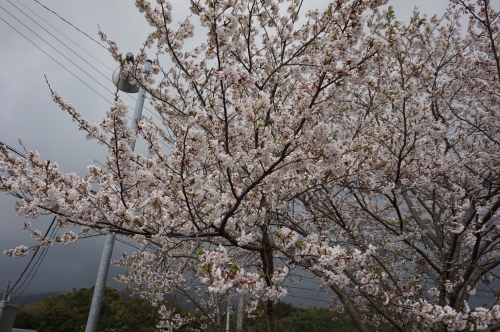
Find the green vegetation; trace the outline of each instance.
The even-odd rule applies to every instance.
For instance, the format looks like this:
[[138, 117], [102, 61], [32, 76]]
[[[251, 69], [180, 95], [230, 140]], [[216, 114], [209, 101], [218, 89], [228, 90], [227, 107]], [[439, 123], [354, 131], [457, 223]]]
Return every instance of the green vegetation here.
[[[33, 303], [19, 309], [14, 326], [17, 328], [34, 329], [40, 332], [84, 332], [94, 288], [73, 290], [73, 291], [65, 294], [55, 295], [37, 303]], [[101, 309], [97, 332], [154, 332], [160, 319], [155, 309], [147, 300], [132, 297], [111, 287], [106, 287]], [[288, 303], [278, 302], [276, 306], [278, 322], [278, 332], [349, 332], [357, 330], [351, 319], [345, 314], [331, 311], [326, 308], [318, 308], [310, 307], [306, 309], [297, 307]], [[264, 316], [252, 318], [246, 317], [244, 321], [244, 332], [268, 332], [266, 320]], [[176, 311], [183, 316], [187, 314], [197, 316], [194, 312], [177, 306]], [[236, 324], [236, 312], [231, 315], [231, 329], [235, 332]], [[182, 329], [182, 331], [201, 326], [196, 321]], [[220, 328], [209, 327], [207, 331], [224, 331], [225, 320]], [[384, 327], [374, 328], [374, 331], [389, 331]]]
[[[306, 309], [294, 306], [289, 303], [280, 302], [276, 304], [277, 316], [277, 332], [347, 332], [358, 331], [354, 323], [346, 313], [341, 313], [329, 310], [328, 308], [321, 308], [309, 307]], [[267, 332], [267, 324], [265, 316], [253, 318], [245, 318], [244, 323], [244, 332]], [[386, 323], [374, 325], [376, 318], [375, 310], [371, 307], [367, 314], [370, 320], [366, 322], [371, 331], [384, 332], [392, 331]], [[231, 318], [231, 327], [232, 331], [236, 331], [236, 316], [234, 313]], [[263, 314], [263, 306], [259, 306]]]
[[[67, 293], [53, 296], [41, 302], [33, 303], [19, 309], [14, 326], [15, 328], [35, 329], [39, 332], [84, 332], [94, 288], [85, 288]], [[155, 308], [146, 300], [132, 297], [125, 293], [120, 293], [114, 288], [106, 287], [97, 329], [98, 332], [127, 332], [131, 331], [144, 332], [155, 332], [159, 317]]]
[[[319, 308], [309, 307], [306, 309], [295, 307], [288, 303], [281, 302], [276, 304], [278, 320], [278, 332], [351, 332], [357, 330], [351, 319], [345, 314], [341, 314], [331, 311], [326, 308]], [[252, 319], [246, 318], [244, 322], [245, 332], [267, 332], [267, 325], [265, 317], [258, 317]], [[236, 316], [234, 316], [232, 326], [236, 327]]]

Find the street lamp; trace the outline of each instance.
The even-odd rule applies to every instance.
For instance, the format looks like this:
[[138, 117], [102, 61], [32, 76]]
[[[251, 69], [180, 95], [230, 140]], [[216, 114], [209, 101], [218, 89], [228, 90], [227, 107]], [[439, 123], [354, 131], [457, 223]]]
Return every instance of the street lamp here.
[[[114, 234], [108, 234], [106, 237], [105, 243], [101, 259], [90, 310], [85, 332], [95, 332], [97, 326], [98, 318], [104, 293], [107, 276], [116, 235]], [[128, 81], [121, 78], [121, 68], [118, 68], [113, 74], [112, 78], [114, 83], [118, 89], [127, 93], [134, 93], [139, 92], [134, 111], [134, 115], [132, 120], [131, 127], [134, 131], [137, 131], [137, 124], [140, 120], [142, 115], [142, 111], [144, 103], [146, 90], [142, 86], [132, 85]], [[145, 79], [149, 74], [152, 61], [148, 59], [145, 64], [143, 72]], [[134, 63], [134, 59], [133, 54], [129, 52], [126, 56], [126, 61]], [[135, 145], [135, 140], [130, 144], [130, 148], [134, 151]]]
[[[113, 72], [112, 79], [113, 82], [118, 89], [127, 93], [136, 93], [139, 91], [139, 87], [137, 85], [128, 83], [128, 80], [121, 78], [121, 67], [119, 67]], [[134, 57], [132, 53], [128, 52], [126, 55], [126, 62], [130, 62], [130, 63], [134, 64]]]

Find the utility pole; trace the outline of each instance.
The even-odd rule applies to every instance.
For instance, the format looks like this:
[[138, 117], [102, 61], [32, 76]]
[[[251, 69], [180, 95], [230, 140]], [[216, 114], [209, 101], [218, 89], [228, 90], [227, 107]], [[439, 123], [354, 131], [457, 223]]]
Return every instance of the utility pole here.
[[219, 297], [217, 293], [216, 293], [212, 296], [214, 296], [214, 300], [215, 304], [216, 315], [215, 320], [216, 318], [216, 324], [218, 330], [222, 329], [222, 318], [221, 305], [219, 301]]
[[[96, 330], [100, 310], [104, 293], [106, 282], [108, 272], [116, 235], [114, 234], [108, 234], [106, 237], [105, 243], [101, 259], [96, 283], [93, 296], [85, 332], [95, 332]], [[146, 92], [144, 88], [140, 87], [134, 111], [134, 116], [132, 120], [131, 127], [134, 131], [137, 131], [136, 123], [141, 119], [144, 102], [144, 96]], [[118, 75], [114, 74], [113, 76], [113, 80], [116, 86], [121, 90], [127, 92], [137, 92], [137, 87], [131, 85], [127, 82], [119, 78], [120, 73], [118, 70]], [[149, 74], [152, 61], [148, 59], [144, 66], [144, 75], [146, 78]], [[133, 54], [129, 52], [126, 56], [126, 60], [133, 63], [134, 61]], [[135, 145], [135, 140], [130, 144], [130, 148], [134, 151]]]
[[227, 311], [226, 328], [226, 332], [229, 332], [230, 330], [230, 320], [231, 306], [230, 299], [228, 299], [227, 307]]
[[14, 303], [9, 302], [10, 295], [9, 288], [10, 282], [9, 280], [7, 286], [0, 302], [0, 332], [11, 332], [15, 319], [16, 315], [19, 305]]
[[[3, 294], [2, 299], [1, 301], [5, 301], [7, 296], [8, 294], [10, 298], [9, 285], [10, 287], [10, 281], [8, 281], [7, 286]], [[7, 297], [7, 301], [9, 300]]]
[[238, 308], [237, 311], [237, 323], [236, 328], [237, 332], [241, 332], [243, 331], [243, 327], [244, 309], [245, 293], [243, 293], [239, 294]]

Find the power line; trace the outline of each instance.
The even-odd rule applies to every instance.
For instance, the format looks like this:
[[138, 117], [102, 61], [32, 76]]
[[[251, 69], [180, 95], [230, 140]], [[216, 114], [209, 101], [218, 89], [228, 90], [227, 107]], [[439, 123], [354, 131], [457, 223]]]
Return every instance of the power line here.
[[295, 307], [296, 305], [294, 301], [294, 297], [290, 290], [289, 289], [290, 293], [291, 297], [292, 295], [292, 303], [293, 301], [292, 309], [293, 315], [298, 326], [300, 331], [302, 332], [302, 330], [294, 309], [294, 305]]
[[[41, 262], [36, 269], [35, 273], [33, 275], [27, 285], [21, 293], [16, 298], [20, 297], [24, 291], [29, 285], [34, 276], [38, 270], [38, 268], [43, 260], [48, 249], [48, 247], [45, 247], [28, 273], [22, 283], [18, 288], [21, 289], [28, 279], [33, 271], [33, 270], [37, 265], [39, 261]], [[26, 267], [14, 285], [11, 289], [11, 293], [15, 288], [22, 278], [30, 266], [32, 262], [39, 252], [40, 246], [38, 246], [34, 254], [28, 263]], [[57, 217], [56, 215], [52, 221], [44, 236], [45, 239], [54, 224]], [[52, 239], [54, 234], [57, 229], [55, 226], [52, 230], [52, 233], [48, 239]], [[14, 292], [15, 294], [18, 290]]]
[[141, 248], [137, 246], [136, 246], [129, 242], [118, 238], [116, 238], [116, 240], [122, 243], [132, 247], [138, 250], [141, 250]]
[[[109, 100], [98, 92], [88, 84], [70, 70], [49, 54], [32, 41], [0, 16], [0, 20], [1, 20], [8, 25], [22, 36], [41, 51], [51, 58], [53, 60], [72, 75], [94, 92], [111, 105], [114, 105]], [[46, 43], [86, 74], [100, 85], [104, 87], [107, 91], [114, 95], [114, 93], [105, 87], [93, 77], [56, 49], [49, 43], [42, 38], [13, 15], [4, 8], [0, 6], [6, 12], [27, 28]], [[149, 111], [155, 116], [161, 120], [158, 116], [145, 107]], [[132, 120], [130, 116], [126, 116], [131, 120]], [[134, 100], [136, 99], [132, 96], [131, 96]], [[128, 107], [133, 110], [131, 106]], [[162, 141], [161, 144], [165, 145]]]
[[[22, 291], [16, 298], [19, 298], [24, 292], [30, 284], [36, 274], [44, 259], [49, 247], [44, 247], [41, 253], [38, 257], [32, 268], [31, 268], [26, 277], [22, 283], [19, 287], [21, 289], [28, 279], [36, 266], [34, 273], [28, 283]], [[12, 293], [15, 288], [22, 278], [39, 252], [40, 246], [38, 246], [30, 260], [25, 268], [15, 283], [10, 289], [9, 293], [13, 294]], [[17, 154], [25, 159], [26, 157], [25, 155], [1, 141], [0, 140], [0, 145], [4, 146], [11, 151]], [[47, 236], [55, 222], [57, 216], [55, 216], [52, 221], [43, 238], [47, 238]], [[54, 227], [50, 236], [49, 239], [53, 239], [53, 237], [57, 231], [57, 227]], [[15, 293], [19, 290], [17, 290], [13, 293]]]
[[286, 287], [298, 289], [307, 290], [311, 291], [314, 289], [301, 287], [291, 286], [286, 286]]
[[[38, 25], [53, 37], [66, 47], [103, 76], [109, 81], [112, 82], [112, 81], [109, 77], [105, 75], [91, 64], [84, 59], [78, 54], [68, 46], [48, 31], [37, 22], [24, 12], [16, 6], [9, 0], [7, 1], [15, 7], [34, 22]], [[113, 71], [113, 69], [109, 67], [102, 62], [97, 58], [77, 44], [63, 33], [30, 9], [30, 8], [23, 4], [19, 0], [15, 0], [29, 10], [58, 32], [76, 45], [111, 71]], [[147, 110], [153, 115], [162, 121], [162, 119], [156, 115], [156, 114], [146, 107], [143, 107]], [[75, 27], [79, 31], [92, 40], [96, 41], [87, 34], [80, 30]], [[37, 1], [41, 5], [50, 11], [57, 15], [56, 13]], [[136, 101], [135, 97], [129, 93], [126, 94]], [[69, 21], [62, 19], [66, 22], [74, 27]], [[107, 48], [99, 43], [99, 45], [107, 49]]]
[[309, 280], [306, 282], [309, 282], [318, 286], [320, 286], [323, 284], [318, 282], [317, 283], [317, 279], [313, 277], [309, 277], [302, 274], [294, 274], [292, 275], [298, 278], [303, 279]]
[[[11, 287], [11, 290], [14, 289], [21, 279], [29, 267], [31, 263], [36, 256], [40, 247], [38, 247], [35, 252], [33, 256], [31, 258], [23, 272], [21, 274], [17, 281], [15, 282], [14, 286]], [[44, 238], [47, 236], [56, 218], [57, 217], [54, 217], [51, 223], [44, 236]]]
[[315, 301], [323, 302], [326, 303], [330, 303], [330, 301], [323, 300], [311, 298], [304, 297], [293, 295], [291, 296], [294, 297], [304, 299]]
[[[19, 295], [15, 297], [15, 299], [20, 297], [29, 286], [34, 278], [46, 255], [50, 246], [46, 246], [48, 247], [43, 248], [42, 254], [39, 257], [39, 258], [29, 273], [25, 280], [21, 285], [20, 288], [22, 287], [33, 270], [34, 268], [34, 272], [26, 286], [24, 288]], [[55, 227], [49, 239], [53, 239], [57, 231], [57, 227]], [[36, 266], [36, 270], [35, 267], [35, 265]], [[38, 267], [37, 265], [38, 262]]]
[[17, 150], [13, 148], [1, 141], [0, 140], [0, 145], [3, 145], [4, 146], [9, 150], [15, 153], [23, 158], [26, 158], [26, 156]]
[[[65, 43], [55, 36], [44, 27], [40, 24], [18, 7], [9, 0], [7, 0], [9, 3], [31, 20], [64, 46], [83, 61], [96, 71], [108, 81], [114, 84], [110, 77], [109, 77], [102, 72], [93, 65], [86, 60]], [[77, 44], [68, 37], [53, 26], [34, 12], [29, 8], [23, 4], [19, 0], [15, 0], [29, 10], [62, 35], [71, 41], [76, 45], [83, 50], [92, 57], [105, 66], [112, 72], [113, 70], [102, 62], [97, 58]], [[128, 93], [126, 94], [136, 101], [135, 97]], [[152, 111], [145, 107], [149, 111], [156, 116]], [[109, 92], [113, 93], [112, 91], [108, 90]], [[92, 76], [89, 73], [88, 76]], [[72, 63], [76, 65], [73, 61]], [[128, 107], [132, 108], [131, 106]]]
[[[8, 2], [27, 17], [41, 28], [51, 36], [59, 42], [74, 54], [77, 56], [100, 74], [107, 80], [111, 82], [113, 81], [107, 76], [100, 71], [94, 66], [86, 60], [71, 48], [68, 46], [44, 27], [41, 25], [30, 16], [14, 4], [9, 0], [7, 0]], [[11, 16], [13, 16], [12, 13]]]
[[[51, 44], [44, 39], [31, 29], [19, 19], [11, 13], [1, 6], [0, 7], [1, 8], [20, 23], [62, 56], [83, 72], [93, 80], [113, 95], [114, 95], [114, 92], [110, 90], [82, 68], [57, 49]], [[87, 61], [72, 49], [51, 33], [23, 11], [16, 6], [8, 0], [10, 4], [20, 11], [53, 37], [81, 59], [95, 70], [104, 77], [108, 81], [112, 82], [113, 81], [109, 78], [94, 66]], [[3, 19], [2, 20], [6, 23], [37, 47], [50, 57], [65, 69], [70, 71], [46, 52], [44, 51], [30, 40], [11, 25]], [[144, 108], [148, 111], [154, 116], [161, 121], [164, 121], [160, 117], [145, 106]], [[137, 100], [135, 97], [128, 93], [126, 94], [129, 96], [135, 101]], [[77, 76], [71, 72], [70, 73], [75, 77]], [[132, 106], [128, 107], [133, 110]], [[76, 78], [83, 82], [80, 78]], [[95, 92], [97, 93], [94, 89], [90, 88]], [[104, 97], [98, 93], [103, 99]], [[108, 103], [112, 104], [107, 99]], [[84, 83], [86, 85], [90, 87], [88, 84]]]
[[[31, 9], [24, 4], [18, 0], [16, 0], [16, 1], [27, 9], [55, 30], [83, 51], [89, 55], [93, 58], [111, 71], [113, 71], [113, 69], [109, 67], [104, 63], [85, 49], [85, 48], [82, 47], [72, 39], [55, 27]], [[99, 45], [105, 48], [106, 49], [103, 45]]]
[[[107, 102], [111, 105], [112, 105], [112, 103], [84, 81], [58, 61], [45, 51], [42, 49], [27, 37], [9, 23], [6, 21], [1, 17], [0, 16], [0, 20], [1, 20], [8, 25], [18, 33], [26, 39], [37, 48], [53, 60], [67, 71], [81, 82]], [[4, 8], [0, 6], [0, 8], [4, 9], [5, 10]]]
[[88, 73], [82, 68], [57, 49], [25, 24], [15, 16], [8, 11], [4, 7], [0, 6], [1, 10], [2, 9], [26, 28], [29, 30], [48, 45], [49, 46], [66, 59], [83, 72], [98, 84], [112, 94], [114, 94], [114, 92], [110, 90], [105, 86]]
[[[116, 240], [117, 241], [127, 245], [134, 248], [138, 250], [141, 250], [141, 248], [135, 245], [128, 241], [124, 240], [121, 239], [117, 237]], [[93, 237], [106, 235], [105, 233], [99, 232], [101, 233], [87, 236], [78, 237], [81, 239], [85, 239]], [[145, 248], [147, 248], [153, 250], [152, 246], [150, 245]]]
[[[109, 92], [114, 95], [114, 93], [79, 66], [58, 50], [43, 38], [27, 26], [11, 13], [1, 6], [0, 7], [25, 27], [60, 54], [78, 68], [82, 71], [93, 80], [103, 87]], [[18, 7], [8, 0], [9, 3], [21, 12], [36, 24], [76, 55], [100, 74], [108, 81], [113, 82], [110, 78], [104, 74], [94, 66], [87, 61], [76, 52], [55, 36], [51, 33]], [[70, 38], [65, 35], [27, 7], [21, 3], [25, 7], [43, 20], [57, 31], [67, 38], [71, 40]], [[143, 107], [148, 111], [154, 116], [161, 121], [163, 121], [163, 119], [153, 112], [147, 107]], [[14, 28], [4, 20], [2, 19], [5, 22], [24, 37], [29, 40], [29, 39], [22, 34], [16, 29]], [[103, 64], [103, 63], [91, 54], [84, 50], [84, 51], [90, 55], [98, 61]], [[137, 100], [135, 97], [128, 93], [126, 94], [129, 96], [135, 101]], [[65, 67], [49, 55], [51, 58], [67, 70], [69, 70]], [[113, 70], [104, 64], [111, 72]], [[92, 39], [91, 37], [84, 33], [88, 37]], [[48, 55], [45, 51], [41, 50], [46, 54]], [[37, 48], [41, 49], [36, 44]], [[129, 108], [133, 109], [130, 105]], [[19, 0], [16, 1], [20, 3]], [[83, 82], [80, 78], [79, 80]]]
[[[331, 302], [329, 301], [319, 299], [303, 297], [299, 296], [293, 295], [290, 289], [289, 290], [290, 294], [292, 297], [293, 298], [298, 298], [310, 300], [322, 302], [329, 303]], [[290, 286], [285, 286], [288, 288], [290, 288]], [[295, 286], [294, 288], [296, 288]]]
[[[19, 287], [19, 290], [12, 292], [12, 291], [28, 268], [31, 262], [37, 254], [39, 247], [37, 249], [34, 255], [21, 275], [14, 286], [11, 289], [11, 294], [17, 293], [23, 286], [29, 278], [30, 278], [28, 282], [24, 288], [19, 295], [17, 295], [14, 299], [21, 297], [24, 292], [29, 286], [37, 273], [47, 253], [50, 246], [43, 248], [41, 255], [40, 253], [37, 260], [26, 277], [23, 282]], [[117, 238], [118, 241], [125, 244], [135, 248], [135, 249], [140, 250], [140, 248], [134, 245], [127, 241], [122, 240]], [[54, 227], [49, 239], [53, 240], [57, 231], [57, 227]], [[44, 237], [46, 237], [55, 220], [58, 216], [55, 216], [51, 224]], [[89, 238], [90, 236], [86, 237], [81, 238]], [[104, 235], [103, 233], [98, 235]], [[32, 275], [30, 274], [34, 271]], [[31, 275], [31, 279], [30, 276]]]
[[[24, 292], [29, 286], [36, 275], [50, 247], [51, 246], [43, 248], [41, 253], [38, 257], [34, 264], [19, 287], [19, 289], [15, 291], [14, 290], [17, 284], [19, 283], [23, 276], [29, 268], [32, 262], [37, 255], [40, 248], [39, 246], [30, 260], [28, 264], [14, 285], [10, 290], [10, 294], [14, 294], [20, 291], [22, 292], [13, 299], [21, 297]], [[135, 249], [140, 250], [140, 248], [134, 245], [127, 241], [122, 240], [117, 238], [118, 241], [125, 244], [135, 248]], [[52, 222], [44, 236], [46, 238], [55, 221], [57, 216], [53, 218]], [[50, 236], [49, 235], [49, 239], [53, 240], [55, 235], [57, 231], [57, 227], [54, 227]], [[92, 237], [88, 236], [86, 237], [82, 237], [82, 239]], [[98, 235], [103, 235], [102, 233]], [[26, 285], [27, 280], [28, 282]], [[23, 287], [26, 284], [24, 288]]]
[[[17, 154], [23, 158], [26, 158], [26, 156], [17, 150], [12, 147], [1, 141], [0, 140], [0, 145], [4, 146], [9, 150]], [[121, 239], [117, 238], [116, 240], [120, 242], [128, 245], [138, 250], [141, 250], [141, 248], [137, 246], [134, 245], [128, 241], [125, 241]], [[92, 236], [88, 236], [82, 237], [80, 238], [89, 238], [94, 236], [98, 236], [105, 235], [104, 233], [100, 232], [101, 233]], [[13, 289], [18, 282], [19, 280], [26, 271], [28, 267], [26, 267], [26, 268], [21, 275], [16, 283], [11, 289]], [[56, 217], [54, 217], [54, 218], [46, 233], [44, 237], [46, 237]], [[36, 255], [38, 251], [39, 247], [38, 247], [34, 255], [28, 264], [29, 267], [29, 265]], [[146, 247], [152, 249], [151, 246]]]
[[107, 47], [103, 45], [78, 28], [68, 21], [66, 20], [54, 11], [44, 5], [37, 0], [34, 1], [37, 2], [37, 3], [47, 10], [51, 12], [57, 16], [62, 20], [71, 26], [75, 29], [89, 38], [102, 47], [106, 49], [107, 49]]
[[[128, 241], [124, 240], [121, 239], [117, 237], [116, 240], [117, 241], [127, 245], [134, 248], [138, 250], [142, 250], [141, 248], [135, 245]], [[152, 250], [154, 250], [153, 249], [152, 245], [149, 245], [145, 248]], [[104, 235], [106, 234], [101, 234]]]

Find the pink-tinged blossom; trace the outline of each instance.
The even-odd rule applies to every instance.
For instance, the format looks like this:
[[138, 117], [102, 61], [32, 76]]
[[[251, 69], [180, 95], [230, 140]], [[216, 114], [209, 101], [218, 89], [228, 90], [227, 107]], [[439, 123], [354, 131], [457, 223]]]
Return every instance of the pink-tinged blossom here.
[[6, 250], [2, 253], [6, 256], [15, 257], [23, 257], [27, 255], [29, 251], [29, 248], [24, 245], [21, 245], [13, 249]]
[[78, 237], [78, 235], [71, 231], [66, 230], [60, 238], [61, 243], [64, 245], [70, 245], [77, 241]]

